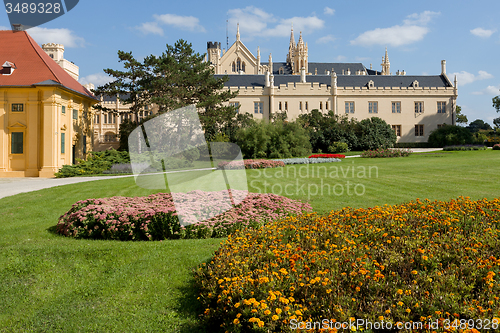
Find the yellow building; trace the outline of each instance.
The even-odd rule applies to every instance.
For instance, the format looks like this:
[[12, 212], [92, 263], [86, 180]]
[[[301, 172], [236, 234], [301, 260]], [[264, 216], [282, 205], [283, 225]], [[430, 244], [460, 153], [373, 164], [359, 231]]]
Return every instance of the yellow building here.
[[0, 177], [51, 177], [65, 164], [72, 164], [76, 158], [85, 158], [87, 153], [93, 149], [92, 112], [92, 105], [99, 102], [92, 93], [80, 84], [51, 58], [25, 31], [0, 31], [0, 62], [2, 66], [0, 76]]
[[390, 70], [390, 64], [387, 50], [382, 58], [381, 71], [369, 69], [360, 63], [321, 63], [309, 62], [307, 45], [300, 34], [299, 40], [296, 44], [292, 27], [289, 47], [285, 62], [273, 62], [271, 54], [267, 63], [262, 63], [259, 48], [255, 57], [242, 42], [238, 27], [235, 42], [228, 50], [221, 50], [219, 42], [207, 42], [207, 61], [211, 63], [217, 77], [229, 76], [229, 80], [224, 84], [226, 88], [240, 93], [229, 103], [239, 106], [239, 112], [250, 113], [257, 119], [269, 120], [272, 114], [287, 111], [288, 119], [293, 119], [316, 108], [326, 114], [330, 109], [336, 114], [359, 120], [376, 116], [390, 124], [396, 133], [400, 143], [411, 143], [426, 142], [430, 133], [443, 124], [455, 124], [456, 99], [458, 95], [456, 77], [452, 83], [446, 73], [446, 61], [441, 61], [441, 73], [437, 75], [408, 75], [403, 71], [397, 71], [394, 76]]

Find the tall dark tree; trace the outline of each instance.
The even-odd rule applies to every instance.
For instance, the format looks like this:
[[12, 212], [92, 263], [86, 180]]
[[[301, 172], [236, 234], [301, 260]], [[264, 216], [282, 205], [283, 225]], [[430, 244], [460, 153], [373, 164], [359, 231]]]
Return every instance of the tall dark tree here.
[[[224, 106], [223, 104], [236, 96], [238, 92], [232, 92], [224, 88], [224, 83], [228, 78], [223, 79], [214, 77], [214, 72], [209, 63], [204, 61], [204, 56], [194, 52], [191, 44], [179, 39], [173, 46], [166, 44], [166, 51], [159, 56], [151, 55], [145, 58], [142, 63], [134, 58], [131, 52], [118, 51], [119, 61], [124, 63], [125, 71], [105, 69], [104, 72], [116, 79], [94, 90], [97, 95], [119, 96], [124, 104], [130, 104], [130, 109], [135, 115], [147, 105], [155, 104], [158, 108], [158, 115], [185, 106], [195, 104], [199, 111], [200, 120], [205, 131], [206, 137], [210, 140], [230, 122], [236, 114], [235, 106]], [[99, 108], [105, 111], [117, 112], [119, 111], [100, 106]], [[120, 135], [126, 135], [123, 131]]]
[[160, 114], [182, 107], [195, 104], [199, 111], [200, 120], [206, 133], [207, 139], [211, 139], [225, 127], [236, 115], [236, 110], [234, 106], [226, 106], [222, 104], [237, 96], [237, 92], [232, 92], [224, 88], [224, 83], [227, 79], [219, 79], [213, 76], [214, 72], [209, 63], [204, 61], [204, 56], [194, 52], [191, 44], [181, 39], [172, 46], [167, 44], [165, 53], [157, 57], [153, 55], [147, 57], [144, 62], [145, 66], [152, 69], [152, 75], [149, 79], [148, 87], [151, 97], [150, 101], [158, 106]]
[[480, 119], [476, 119], [476, 120], [470, 123], [467, 127], [471, 133], [479, 132], [479, 130], [490, 130], [491, 128], [491, 126], [487, 123]]

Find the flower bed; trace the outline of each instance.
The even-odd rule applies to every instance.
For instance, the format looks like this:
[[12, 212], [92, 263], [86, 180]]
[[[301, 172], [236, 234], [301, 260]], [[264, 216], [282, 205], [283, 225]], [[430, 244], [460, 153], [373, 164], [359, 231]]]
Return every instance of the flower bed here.
[[500, 144], [496, 144], [491, 148], [494, 150], [500, 150]]
[[309, 158], [342, 158], [340, 159], [345, 158], [345, 155], [339, 154], [317, 154], [309, 156]]
[[347, 208], [322, 216], [312, 214], [288, 218], [269, 224], [257, 230], [243, 230], [231, 235], [207, 264], [202, 264], [196, 271], [195, 280], [201, 291], [199, 299], [203, 305], [205, 325], [215, 331], [244, 332], [290, 332], [302, 322], [326, 320], [330, 323], [355, 321], [359, 319], [379, 323], [383, 321], [395, 328], [398, 323], [417, 322], [439, 324], [440, 329], [427, 330], [443, 332], [443, 325], [473, 320], [475, 327], [486, 320], [500, 322], [500, 264], [498, 241], [500, 234], [500, 199], [473, 201], [465, 197], [447, 202], [415, 201], [400, 205], [358, 209]]
[[249, 159], [242, 161], [232, 161], [230, 162], [226, 161], [218, 163], [218, 168], [225, 168], [226, 170], [243, 169], [243, 164], [245, 169], [273, 168], [278, 167], [283, 167], [286, 165], [282, 162], [277, 160], [256, 160]]
[[[208, 220], [183, 227], [179, 223], [171, 193], [159, 193], [144, 197], [116, 197], [96, 199], [88, 199], [75, 203], [69, 211], [60, 217], [57, 227], [57, 233], [77, 238], [131, 240], [156, 240], [182, 238], [197, 238], [224, 237], [238, 229], [246, 227], [258, 227], [268, 222], [289, 216], [311, 211], [311, 205], [272, 194], [259, 194], [251, 193], [238, 205], [233, 208], [229, 207], [214, 207], [210, 204], [223, 198], [223, 192], [207, 192], [198, 191], [192, 192], [185, 199], [176, 197], [176, 202], [182, 201], [183, 208], [189, 208], [196, 215], [202, 214], [205, 206], [222, 213]], [[238, 196], [238, 191], [233, 191], [233, 195]]]
[[371, 158], [376, 158], [397, 157], [405, 157], [409, 156], [412, 152], [411, 150], [407, 149], [396, 149], [378, 148], [380, 149], [363, 151], [363, 152], [360, 157]]
[[443, 147], [443, 150], [446, 151], [460, 151], [479, 150], [486, 150], [487, 148], [486, 146], [482, 145], [454, 145], [452, 146], [447, 146]]
[[288, 158], [286, 159], [273, 159], [276, 161], [280, 161], [287, 165], [300, 164], [308, 164], [325, 163], [340, 162], [341, 160], [337, 158]]

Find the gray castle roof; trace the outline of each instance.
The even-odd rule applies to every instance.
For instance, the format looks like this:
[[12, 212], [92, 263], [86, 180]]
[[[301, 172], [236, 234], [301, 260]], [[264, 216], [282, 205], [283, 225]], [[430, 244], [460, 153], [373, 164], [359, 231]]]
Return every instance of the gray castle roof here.
[[[351, 74], [355, 74], [357, 70], [362, 71], [366, 70], [365, 66], [361, 63], [317, 63], [312, 62], [308, 63], [308, 73], [316, 73], [316, 69], [318, 75], [323, 75], [329, 72], [334, 71], [339, 74], [346, 73], [350, 69]], [[292, 73], [291, 67], [285, 62], [273, 62], [273, 75], [291, 75]], [[270, 63], [266, 62], [260, 64], [264, 65], [268, 65]], [[283, 68], [283, 74], [280, 74], [280, 68]], [[375, 71], [372, 71], [374, 75]]]
[[[425, 76], [421, 75], [337, 75], [337, 87], [367, 87], [370, 80], [374, 82], [374, 87], [411, 87], [414, 81], [418, 81], [420, 87], [452, 87], [443, 75], [429, 75]], [[226, 87], [265, 87], [265, 75], [227, 75], [229, 79], [225, 84]], [[274, 75], [274, 85], [277, 86], [283, 84], [300, 82], [300, 75]], [[306, 82], [310, 83], [317, 82], [329, 86], [331, 85], [331, 79], [330, 75], [306, 75]], [[220, 79], [226, 75], [214, 75]]]

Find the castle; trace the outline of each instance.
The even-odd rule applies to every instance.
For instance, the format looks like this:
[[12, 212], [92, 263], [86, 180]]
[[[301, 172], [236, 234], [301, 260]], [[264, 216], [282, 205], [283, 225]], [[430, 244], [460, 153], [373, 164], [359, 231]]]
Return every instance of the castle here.
[[381, 71], [366, 68], [362, 63], [322, 63], [308, 62], [308, 45], [304, 41], [301, 33], [296, 44], [292, 27], [286, 62], [273, 62], [271, 53], [268, 62], [262, 62], [259, 47], [256, 58], [241, 41], [238, 25], [235, 41], [228, 50], [221, 50], [221, 42], [208, 42], [206, 59], [212, 66], [217, 77], [229, 76], [225, 86], [232, 91], [239, 91], [238, 96], [229, 102], [238, 107], [239, 112], [252, 114], [254, 118], [269, 120], [274, 113], [286, 112], [289, 119], [294, 119], [303, 114], [315, 109], [325, 113], [331, 110], [336, 114], [359, 120], [375, 116], [384, 120], [391, 125], [398, 137], [398, 142], [426, 142], [431, 131], [445, 124], [455, 124], [455, 114], [457, 94], [457, 79], [451, 82], [446, 73], [446, 60], [441, 60], [441, 73], [437, 75], [407, 75], [403, 70], [392, 74], [387, 50], [382, 58]]

